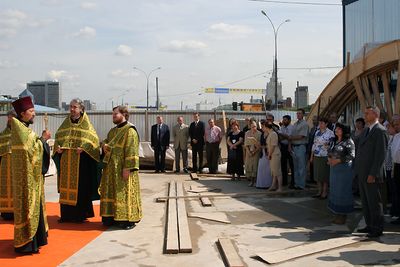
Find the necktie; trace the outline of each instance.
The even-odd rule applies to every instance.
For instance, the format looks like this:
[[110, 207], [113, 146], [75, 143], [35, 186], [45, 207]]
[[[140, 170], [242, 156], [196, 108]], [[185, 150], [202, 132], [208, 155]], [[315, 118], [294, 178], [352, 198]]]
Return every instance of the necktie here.
[[365, 137], [366, 136], [368, 136], [370, 130], [369, 126], [366, 131]]
[[161, 140], [161, 124], [159, 124], [158, 129], [158, 139]]

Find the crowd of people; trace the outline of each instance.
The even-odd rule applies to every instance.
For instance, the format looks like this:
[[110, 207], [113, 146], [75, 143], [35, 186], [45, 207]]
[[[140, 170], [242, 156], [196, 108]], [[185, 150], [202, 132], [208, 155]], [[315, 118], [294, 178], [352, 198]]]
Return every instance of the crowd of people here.
[[[332, 222], [336, 224], [345, 224], [347, 215], [354, 210], [354, 196], [360, 196], [366, 227], [357, 230], [372, 238], [382, 236], [384, 223], [384, 212], [393, 215], [393, 224], [400, 224], [400, 115], [394, 115], [388, 123], [377, 107], [366, 107], [363, 118], [356, 119], [354, 130], [348, 125], [338, 122], [338, 115], [333, 113], [328, 117], [314, 117], [311, 129], [304, 118], [305, 114], [303, 108], [296, 111], [297, 120], [292, 124], [291, 116], [285, 115], [277, 125], [273, 114], [267, 114], [265, 120], [258, 121], [248, 117], [242, 130], [237, 119], [230, 119], [225, 135], [212, 118], [205, 123], [200, 120], [200, 114], [196, 112], [190, 125], [186, 125], [182, 116], [178, 117], [171, 133], [162, 116], [157, 116], [157, 123], [151, 127], [151, 146], [154, 152], [154, 165], [156, 174], [166, 172], [165, 157], [172, 135], [175, 154], [175, 173], [181, 172], [181, 157], [183, 172], [203, 172], [203, 152], [205, 147], [208, 170], [210, 174], [218, 173], [221, 143], [225, 138], [227, 153], [227, 171], [232, 181], [247, 179], [250, 186], [280, 192], [286, 187], [293, 190], [305, 190], [307, 181], [317, 183], [318, 193], [311, 197], [320, 200], [328, 199], [328, 207], [335, 216]], [[60, 215], [59, 223], [82, 223], [94, 216], [92, 200], [100, 199], [100, 213], [104, 226], [114, 225], [122, 229], [132, 229], [142, 218], [139, 178], [139, 135], [134, 125], [128, 122], [129, 114], [126, 106], [113, 107], [112, 120], [115, 126], [109, 132], [106, 139], [101, 142], [85, 111], [82, 101], [74, 98], [70, 103], [70, 112], [56, 132], [53, 156], [47, 143], [52, 134], [46, 129], [40, 137], [29, 128], [35, 117], [34, 106], [30, 97], [23, 97], [13, 102], [14, 111], [9, 112], [7, 127], [0, 135], [0, 213], [5, 220], [14, 220], [14, 239], [15, 251], [21, 253], [37, 253], [40, 246], [47, 244], [47, 224], [44, 194], [44, 175], [48, 169], [51, 156], [56, 164], [58, 172], [57, 188], [59, 193]], [[192, 149], [192, 165], [190, 170], [188, 163], [188, 148]]]
[[[246, 119], [246, 125], [241, 129], [239, 121], [233, 118], [229, 120], [229, 126], [224, 137], [220, 127], [216, 126], [213, 119], [208, 119], [208, 125], [201, 121], [199, 113], [194, 113], [192, 122], [189, 127], [183, 123], [183, 117], [178, 117], [178, 123], [173, 130], [173, 137], [175, 141], [175, 172], [180, 173], [180, 152], [183, 158], [183, 170], [188, 173], [187, 152], [190, 143], [193, 152], [191, 172], [203, 173], [203, 150], [206, 145], [207, 164], [210, 174], [217, 174], [221, 140], [226, 137], [227, 151], [227, 172], [233, 181], [247, 178], [250, 186], [280, 192], [285, 188], [296, 190], [304, 190], [307, 182], [317, 184], [318, 193], [311, 197], [320, 200], [328, 199], [328, 207], [334, 215], [333, 224], [344, 224], [348, 214], [354, 210], [354, 196], [360, 197], [365, 221], [367, 226], [359, 231], [372, 238], [383, 234], [384, 213], [389, 214], [393, 217], [392, 224], [400, 224], [400, 116], [394, 115], [391, 123], [385, 120], [385, 114], [375, 107], [365, 108], [364, 117], [355, 120], [354, 130], [348, 125], [338, 122], [338, 116], [335, 112], [326, 117], [312, 117], [312, 128], [304, 119], [305, 113], [303, 109], [298, 109], [296, 113], [297, 119], [293, 124], [289, 115], [283, 116], [278, 126], [272, 114], [267, 114], [265, 120], [257, 121], [251, 118]], [[162, 143], [152, 142], [153, 148], [157, 149]], [[162, 139], [162, 131], [153, 133], [161, 135], [158, 139]], [[157, 121], [162, 121], [162, 117], [158, 117]], [[388, 203], [392, 204], [388, 210]]]

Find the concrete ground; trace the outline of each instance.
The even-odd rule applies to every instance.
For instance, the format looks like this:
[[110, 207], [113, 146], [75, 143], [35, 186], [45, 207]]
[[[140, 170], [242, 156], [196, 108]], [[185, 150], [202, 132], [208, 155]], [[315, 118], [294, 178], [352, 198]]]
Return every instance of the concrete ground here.
[[[356, 211], [350, 216], [346, 225], [338, 226], [330, 223], [333, 217], [326, 207], [326, 200], [311, 199], [312, 191], [290, 191], [284, 195], [247, 195], [239, 198], [225, 197], [212, 198], [213, 207], [202, 207], [198, 200], [186, 200], [187, 212], [199, 212], [214, 211], [225, 212], [232, 224], [227, 224], [195, 218], [188, 218], [194, 252], [169, 255], [163, 254], [164, 238], [164, 226], [166, 203], [156, 203], [154, 198], [166, 196], [168, 183], [170, 180], [182, 181], [187, 191], [191, 185], [222, 189], [220, 193], [263, 192], [261, 189], [249, 188], [246, 181], [232, 181], [226, 178], [202, 177], [197, 181], [191, 181], [188, 175], [156, 174], [147, 172], [140, 174], [144, 215], [143, 219], [134, 229], [126, 231], [110, 228], [71, 257], [62, 263], [61, 266], [188, 266], [192, 267], [203, 266], [225, 266], [216, 244], [218, 238], [225, 237], [233, 240], [238, 253], [247, 266], [268, 266], [257, 255], [257, 253], [284, 249], [307, 242], [311, 242], [349, 235], [357, 227], [361, 218], [360, 211]], [[340, 266], [371, 265], [375, 266], [400, 265], [400, 229], [387, 224], [385, 233], [379, 240], [369, 240], [277, 264], [274, 266]], [[46, 181], [46, 193], [47, 201], [58, 201], [55, 178], [49, 176]]]

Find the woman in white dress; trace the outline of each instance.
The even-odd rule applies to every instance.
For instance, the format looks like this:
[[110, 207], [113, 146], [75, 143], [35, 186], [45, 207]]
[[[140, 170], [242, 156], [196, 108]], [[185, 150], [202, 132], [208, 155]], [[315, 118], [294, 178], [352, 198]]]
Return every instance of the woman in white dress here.
[[266, 131], [265, 126], [263, 121], [262, 126], [262, 130], [263, 132], [260, 139], [261, 151], [260, 157], [258, 165], [257, 177], [256, 184], [256, 188], [258, 188], [265, 189], [270, 187], [272, 183], [272, 178], [269, 161], [268, 156], [268, 154], [266, 150], [266, 139], [268, 134]]

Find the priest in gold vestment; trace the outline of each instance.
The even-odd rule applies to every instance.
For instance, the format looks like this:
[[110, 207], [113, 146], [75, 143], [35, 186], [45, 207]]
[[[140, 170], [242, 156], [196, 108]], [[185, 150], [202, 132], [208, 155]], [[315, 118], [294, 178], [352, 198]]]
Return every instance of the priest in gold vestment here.
[[13, 109], [7, 113], [7, 125], [5, 129], [0, 133], [0, 209], [1, 217], [5, 220], [13, 220], [13, 204], [12, 185], [11, 162], [11, 124], [12, 118], [16, 117], [15, 111]]
[[55, 134], [55, 139], [54, 148], [55, 152], [53, 158], [58, 170], [58, 189], [60, 194], [59, 198], [61, 214], [60, 223], [64, 222], [83, 223], [86, 219], [94, 216], [92, 200], [98, 198], [98, 179], [97, 170], [100, 154], [99, 138], [84, 109], [83, 102], [79, 99], [73, 99], [70, 103], [70, 114], [63, 122]]
[[139, 179], [138, 173], [139, 169], [139, 137], [135, 127], [127, 121], [129, 117], [128, 109], [124, 106], [118, 106], [113, 109], [113, 122], [116, 126], [110, 130], [102, 145], [104, 167], [100, 187], [100, 213], [102, 217], [103, 224], [107, 226], [115, 225], [120, 228], [128, 230], [133, 228], [142, 218], [142, 207], [141, 203]]
[[13, 118], [11, 122], [11, 156], [13, 197], [14, 219], [14, 245], [16, 253], [38, 253], [40, 246], [47, 245], [47, 236], [48, 228], [45, 209], [44, 186], [44, 175], [47, 171], [49, 164], [49, 157], [50, 149], [46, 142], [50, 137], [50, 131], [44, 130], [41, 138], [28, 127], [33, 123], [35, 115], [34, 106], [30, 97], [23, 97], [13, 102], [12, 104], [17, 114], [17, 119]]

